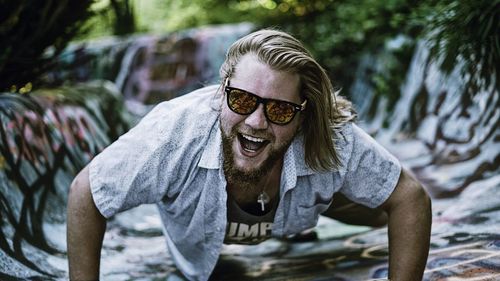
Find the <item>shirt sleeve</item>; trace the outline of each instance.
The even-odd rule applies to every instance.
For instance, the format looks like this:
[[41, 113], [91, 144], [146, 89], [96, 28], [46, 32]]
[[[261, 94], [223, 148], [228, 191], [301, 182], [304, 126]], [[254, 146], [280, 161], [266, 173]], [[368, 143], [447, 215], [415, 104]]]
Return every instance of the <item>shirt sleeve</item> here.
[[169, 145], [162, 133], [163, 129], [161, 125], [165, 118], [160, 105], [156, 107], [149, 113], [133, 128], [105, 149], [92, 160], [89, 167], [89, 177], [92, 195], [95, 203], [102, 215], [108, 218], [118, 212], [132, 208], [140, 204], [153, 203], [161, 200], [168, 184], [165, 177], [159, 177], [159, 167], [167, 167], [165, 153], [168, 153]]
[[396, 158], [370, 136], [356, 125], [352, 124], [344, 131], [345, 143], [345, 148], [341, 150], [341, 159], [344, 165], [343, 170], [345, 171], [343, 183], [339, 191], [352, 201], [374, 208], [385, 202], [392, 193], [398, 182], [401, 171], [401, 164]]

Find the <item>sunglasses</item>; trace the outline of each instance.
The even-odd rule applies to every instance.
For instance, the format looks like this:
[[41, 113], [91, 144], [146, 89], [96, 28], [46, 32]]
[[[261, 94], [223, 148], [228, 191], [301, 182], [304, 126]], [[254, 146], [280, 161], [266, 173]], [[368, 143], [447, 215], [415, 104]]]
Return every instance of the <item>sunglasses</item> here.
[[264, 105], [264, 112], [267, 119], [274, 124], [285, 125], [291, 122], [297, 113], [305, 110], [307, 99], [300, 105], [291, 102], [273, 99], [262, 98], [254, 94], [241, 89], [225, 86], [225, 90], [227, 97], [227, 103], [229, 108], [234, 112], [241, 115], [249, 115], [255, 111], [261, 103]]

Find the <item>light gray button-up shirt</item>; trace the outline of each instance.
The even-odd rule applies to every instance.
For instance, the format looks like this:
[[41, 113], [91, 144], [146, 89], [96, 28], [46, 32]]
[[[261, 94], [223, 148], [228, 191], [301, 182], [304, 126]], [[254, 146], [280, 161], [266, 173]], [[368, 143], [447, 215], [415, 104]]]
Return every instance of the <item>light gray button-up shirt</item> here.
[[[168, 248], [178, 268], [189, 280], [207, 280], [216, 264], [224, 240], [226, 224], [226, 182], [222, 167], [222, 144], [219, 123], [221, 97], [215, 95], [218, 86], [210, 86], [158, 105], [134, 127], [92, 160], [89, 174], [93, 198], [99, 211], [107, 218], [119, 212], [144, 203], [157, 203], [163, 223]], [[335, 192], [341, 192], [352, 200], [370, 207], [379, 206], [388, 198], [397, 184], [401, 170], [399, 161], [354, 124], [347, 124], [337, 135], [336, 148], [343, 166], [331, 172], [317, 173], [308, 168], [305, 162], [302, 136], [297, 136], [285, 154], [281, 178], [280, 199], [273, 223], [272, 235], [276, 237], [297, 233], [316, 225], [319, 215], [327, 209]]]

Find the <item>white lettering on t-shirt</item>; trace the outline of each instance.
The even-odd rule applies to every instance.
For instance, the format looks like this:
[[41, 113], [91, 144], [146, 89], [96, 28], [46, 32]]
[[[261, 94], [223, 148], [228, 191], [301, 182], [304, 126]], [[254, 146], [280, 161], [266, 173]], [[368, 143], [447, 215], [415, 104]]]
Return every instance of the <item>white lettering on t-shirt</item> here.
[[272, 226], [272, 222], [261, 222], [250, 225], [242, 223], [230, 222], [225, 240], [230, 243], [234, 243], [255, 244], [263, 241], [269, 238], [271, 234]]

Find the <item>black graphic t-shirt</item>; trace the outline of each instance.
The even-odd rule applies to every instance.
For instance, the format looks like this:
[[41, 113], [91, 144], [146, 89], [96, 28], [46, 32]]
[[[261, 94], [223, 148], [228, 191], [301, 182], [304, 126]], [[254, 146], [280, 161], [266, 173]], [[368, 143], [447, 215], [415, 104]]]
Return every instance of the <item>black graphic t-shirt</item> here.
[[224, 242], [226, 244], [257, 244], [270, 238], [273, 223], [276, 210], [276, 204], [273, 204], [272, 209], [267, 213], [261, 216], [252, 215], [242, 210], [238, 205], [234, 199], [228, 196], [227, 213], [227, 224]]

